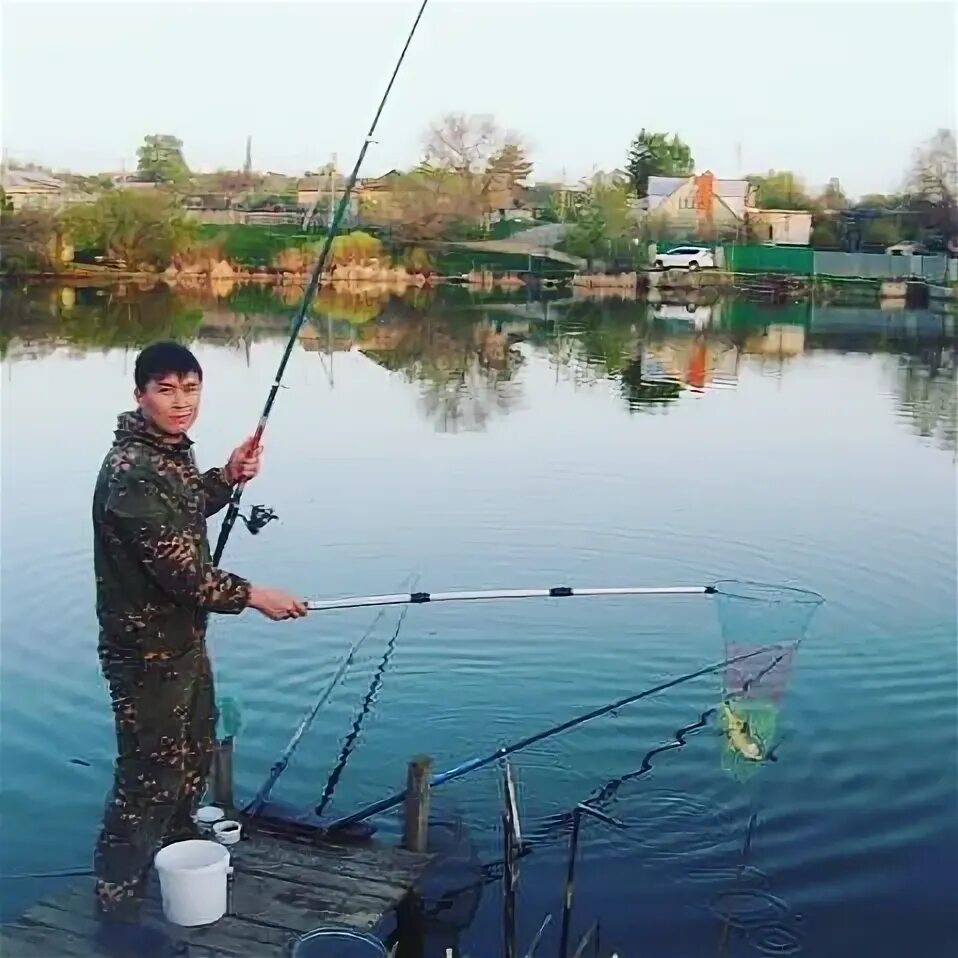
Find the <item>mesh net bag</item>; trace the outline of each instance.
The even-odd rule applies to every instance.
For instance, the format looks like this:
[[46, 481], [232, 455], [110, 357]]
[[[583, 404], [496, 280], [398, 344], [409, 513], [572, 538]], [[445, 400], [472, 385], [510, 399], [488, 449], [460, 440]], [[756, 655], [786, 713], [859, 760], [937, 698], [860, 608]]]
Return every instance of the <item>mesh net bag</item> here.
[[726, 580], [714, 584], [718, 612], [728, 664], [723, 674], [723, 699], [719, 709], [719, 724], [723, 731], [722, 767], [744, 780], [754, 774], [763, 761], [772, 757], [777, 738], [779, 712], [797, 650], [823, 598], [816, 593], [805, 590], [761, 583]]

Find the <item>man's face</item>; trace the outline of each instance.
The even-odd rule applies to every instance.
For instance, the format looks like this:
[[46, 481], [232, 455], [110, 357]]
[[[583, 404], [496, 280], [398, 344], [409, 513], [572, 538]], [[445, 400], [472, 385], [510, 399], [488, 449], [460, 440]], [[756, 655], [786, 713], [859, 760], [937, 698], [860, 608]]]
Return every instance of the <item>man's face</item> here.
[[192, 372], [184, 375], [170, 373], [149, 380], [144, 389], [135, 391], [135, 397], [146, 420], [158, 430], [171, 437], [179, 438], [189, 430], [197, 418], [200, 403], [202, 384], [198, 375]]

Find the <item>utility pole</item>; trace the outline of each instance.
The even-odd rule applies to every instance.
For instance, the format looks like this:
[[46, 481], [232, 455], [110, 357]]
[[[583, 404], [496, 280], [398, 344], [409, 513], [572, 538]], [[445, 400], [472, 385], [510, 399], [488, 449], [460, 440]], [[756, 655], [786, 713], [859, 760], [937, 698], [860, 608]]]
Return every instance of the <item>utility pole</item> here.
[[334, 217], [335, 201], [335, 181], [337, 154], [333, 152], [330, 167], [329, 194], [328, 230], [331, 230]]

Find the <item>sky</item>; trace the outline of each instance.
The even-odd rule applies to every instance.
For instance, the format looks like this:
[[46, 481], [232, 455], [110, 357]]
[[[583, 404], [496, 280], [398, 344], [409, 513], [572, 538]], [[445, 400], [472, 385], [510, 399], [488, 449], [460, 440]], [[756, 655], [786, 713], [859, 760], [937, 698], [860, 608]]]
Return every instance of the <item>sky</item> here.
[[[503, 128], [520, 133], [535, 164], [533, 179], [575, 179], [624, 165], [630, 141], [641, 128], [678, 133], [692, 148], [697, 168], [726, 178], [773, 169], [794, 169], [815, 187], [836, 176], [850, 195], [899, 189], [914, 149], [941, 127], [956, 126], [956, 3], [952, 0], [758, 0], [751, 2], [664, 0], [430, 0], [360, 172], [372, 176], [417, 162], [426, 125], [449, 111], [492, 115]], [[337, 157], [339, 169], [350, 170], [416, 13], [420, 0], [318, 0], [255, 2], [5, 2], [3, 6], [0, 137], [10, 157], [83, 172], [136, 168], [136, 148], [147, 133], [172, 133], [184, 141], [185, 158], [193, 170], [242, 167], [247, 134], [252, 137], [254, 167], [297, 174]]]

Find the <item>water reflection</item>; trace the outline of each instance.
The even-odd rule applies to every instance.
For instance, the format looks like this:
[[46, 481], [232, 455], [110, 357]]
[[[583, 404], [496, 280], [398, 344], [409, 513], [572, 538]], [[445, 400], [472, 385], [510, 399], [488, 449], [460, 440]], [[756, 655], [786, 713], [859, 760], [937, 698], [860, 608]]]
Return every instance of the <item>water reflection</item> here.
[[[884, 312], [874, 308], [821, 307], [807, 302], [776, 306], [734, 299], [654, 301], [550, 293], [542, 297], [497, 291], [473, 293], [458, 288], [397, 290], [382, 284], [361, 283], [321, 289], [300, 337], [301, 348], [325, 355], [353, 349], [418, 389], [421, 413], [441, 432], [480, 430], [522, 405], [523, 372], [532, 358], [545, 359], [556, 376], [583, 388], [612, 387], [630, 412], [664, 412], [684, 398], [737, 387], [743, 367], [781, 378], [791, 363], [814, 351], [884, 353], [894, 358], [892, 386], [898, 412], [918, 434], [951, 451], [958, 449], [954, 315], [925, 311]], [[129, 285], [101, 288], [3, 288], [0, 353], [9, 363], [63, 349], [68, 351], [135, 347], [162, 337], [216, 342], [248, 351], [255, 341], [283, 339], [304, 292], [300, 286], [235, 286], [218, 297], [203, 289], [172, 291], [161, 284], [148, 290]]]
[[910, 420], [915, 434], [935, 440], [942, 449], [958, 451], [958, 399], [955, 348], [939, 351], [933, 360], [914, 356], [899, 356], [896, 371], [896, 388], [899, 411]]

